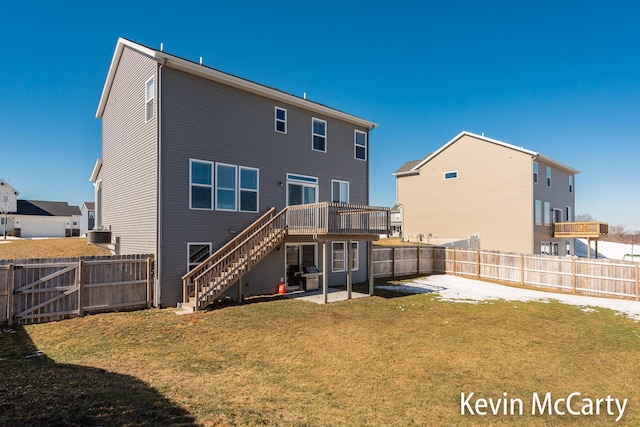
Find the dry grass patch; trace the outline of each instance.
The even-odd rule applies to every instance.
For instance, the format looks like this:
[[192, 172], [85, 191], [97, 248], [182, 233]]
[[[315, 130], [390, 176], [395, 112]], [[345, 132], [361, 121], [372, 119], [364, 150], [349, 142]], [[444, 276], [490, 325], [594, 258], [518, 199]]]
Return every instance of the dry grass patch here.
[[[187, 316], [175, 316], [171, 310], [153, 310], [130, 313], [113, 313], [26, 327], [15, 334], [0, 334], [0, 393], [3, 397], [0, 424], [36, 424], [64, 412], [66, 425], [151, 425], [164, 416], [178, 424], [318, 426], [384, 425], [389, 426], [424, 425], [601, 425], [614, 422], [612, 417], [508, 416], [473, 417], [460, 415], [460, 393], [476, 392], [481, 397], [530, 397], [533, 392], [551, 392], [559, 398], [576, 390], [592, 398], [611, 396], [630, 399], [625, 415], [617, 425], [640, 424], [640, 398], [637, 387], [640, 382], [640, 324], [603, 309], [587, 313], [575, 307], [553, 303], [490, 302], [477, 305], [442, 302], [432, 295], [416, 295], [393, 298], [372, 297], [323, 306], [295, 300], [278, 300], [229, 307]], [[24, 396], [38, 398], [36, 411], [29, 411]], [[37, 349], [45, 353], [41, 358], [25, 359], [23, 355]], [[79, 408], [64, 406], [59, 396], [65, 396]], [[50, 383], [52, 374], [66, 380]], [[102, 384], [108, 392], [97, 392]], [[129, 415], [117, 415], [121, 408]], [[128, 399], [133, 390], [139, 395]]]
[[58, 258], [88, 256], [106, 255], [110, 255], [109, 250], [95, 245], [88, 245], [86, 238], [78, 237], [70, 238], [48, 239], [22, 240], [10, 240], [6, 243], [0, 244], [0, 259], [18, 259], [41, 258]]
[[377, 241], [372, 242], [377, 246], [396, 247], [401, 247], [408, 246], [412, 247], [421, 246], [432, 246], [434, 245], [424, 243], [416, 242], [406, 242], [402, 241], [399, 237], [391, 237], [389, 238], [382, 238]]

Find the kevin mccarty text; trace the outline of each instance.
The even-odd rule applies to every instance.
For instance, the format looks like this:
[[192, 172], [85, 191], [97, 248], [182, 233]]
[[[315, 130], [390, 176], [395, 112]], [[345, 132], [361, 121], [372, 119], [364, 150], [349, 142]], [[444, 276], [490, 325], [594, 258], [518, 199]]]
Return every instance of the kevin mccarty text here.
[[466, 393], [462, 391], [460, 400], [461, 404], [461, 415], [480, 416], [495, 416], [500, 415], [513, 416], [536, 415], [551, 415], [576, 417], [583, 416], [615, 416], [616, 423], [622, 419], [628, 402], [627, 398], [621, 399], [610, 396], [593, 398], [584, 396], [579, 392], [573, 392], [565, 396], [556, 397], [550, 392], [542, 393], [534, 392], [530, 398], [510, 397], [505, 391], [502, 397], [490, 398], [476, 397], [475, 392]]

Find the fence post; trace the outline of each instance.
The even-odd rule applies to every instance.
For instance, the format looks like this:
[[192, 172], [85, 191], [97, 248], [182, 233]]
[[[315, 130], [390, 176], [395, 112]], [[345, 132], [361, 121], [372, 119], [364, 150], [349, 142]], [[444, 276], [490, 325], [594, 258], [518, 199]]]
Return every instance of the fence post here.
[[9, 264], [9, 269], [7, 275], [7, 294], [8, 292], [7, 301], [7, 317], [8, 325], [11, 326], [13, 325], [14, 309], [14, 290], [15, 284], [13, 264]]
[[421, 274], [420, 263], [420, 247], [419, 245], [416, 249], [417, 253], [417, 274], [419, 275]]
[[520, 256], [520, 260], [521, 278], [521, 285], [524, 286], [525, 284], [525, 268], [524, 254], [521, 254]]
[[577, 270], [576, 261], [574, 257], [572, 260], [572, 285], [573, 293], [576, 294], [577, 292]]
[[392, 263], [391, 268], [392, 266], [392, 277], [396, 278], [394, 277], [396, 276], [395, 265], [395, 247], [393, 247], [391, 257]]
[[83, 299], [84, 283], [84, 277], [83, 273], [84, 263], [81, 258], [78, 262], [78, 267], [76, 275], [76, 283], [78, 299], [78, 316], [81, 317], [84, 315]]
[[456, 275], [456, 252], [455, 248], [452, 248], [453, 255], [452, 256], [452, 274], [455, 275]]
[[147, 287], [147, 308], [150, 308], [153, 298], [152, 291], [153, 293], [153, 267], [154, 265], [152, 256], [148, 256], [146, 261]]
[[481, 277], [481, 264], [480, 260], [481, 256], [480, 254], [480, 250], [478, 248], [477, 253], [477, 278], [480, 279]]
[[640, 300], [640, 272], [637, 271], [640, 270], [640, 268], [638, 267], [638, 263], [636, 263], [636, 301]]

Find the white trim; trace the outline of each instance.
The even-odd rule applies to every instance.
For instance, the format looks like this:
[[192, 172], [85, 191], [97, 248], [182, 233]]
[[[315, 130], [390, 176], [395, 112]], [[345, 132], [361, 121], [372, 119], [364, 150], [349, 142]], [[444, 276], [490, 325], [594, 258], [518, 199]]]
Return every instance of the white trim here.
[[98, 158], [95, 164], [91, 175], [89, 179], [90, 182], [95, 183], [96, 183], [98, 177], [102, 166], [103, 162], [102, 158]]
[[[287, 109], [281, 107], [275, 106], [274, 109], [274, 130], [279, 133], [286, 134], [287, 134], [287, 125], [288, 113]], [[283, 111], [284, 111], [285, 116], [284, 120], [278, 118], [278, 110]], [[284, 123], [284, 131], [282, 131], [278, 130], [278, 123]]]
[[[356, 129], [355, 131], [354, 129], [354, 159], [363, 161], [367, 161], [368, 157], [368, 134], [365, 132]], [[364, 159], [357, 157], [357, 148], [360, 147], [364, 147], [365, 152], [365, 156]], [[357, 136], [359, 133], [364, 135], [365, 140], [364, 142], [364, 146], [361, 146], [363, 145], [357, 143]]]
[[[215, 199], [215, 211], [223, 211], [234, 212], [238, 211], [238, 188], [239, 184], [238, 179], [238, 166], [233, 164], [219, 163], [215, 162], [215, 184], [214, 182], [215, 189], [214, 195]], [[218, 167], [220, 166], [229, 167], [234, 169], [234, 186], [233, 190], [235, 194], [234, 195], [234, 208], [232, 209], [220, 208], [218, 205], [219, 201], [218, 192], [219, 189], [230, 192], [231, 188], [222, 187], [222, 188], [218, 186], [219, 182], [218, 175]]]
[[[340, 203], [349, 204], [350, 196], [350, 185], [349, 181], [337, 180], [332, 180], [331, 183], [331, 200], [333, 203]], [[345, 184], [347, 185], [347, 193], [346, 202], [343, 202], [339, 200], [336, 202], [335, 199], [334, 187], [334, 183]], [[343, 196], [342, 195], [342, 187], [341, 184], [339, 188], [340, 192], [340, 196]]]
[[[326, 153], [328, 150], [328, 126], [327, 121], [312, 116], [312, 136], [311, 140], [312, 144], [311, 147], [313, 152], [314, 151]], [[314, 148], [314, 137], [324, 137], [324, 150], [321, 150]], [[324, 135], [315, 133], [314, 130], [314, 125], [316, 121], [324, 123]]]
[[[190, 250], [189, 250], [191, 245], [197, 245], [208, 246], [209, 248], [209, 254], [207, 258], [212, 255], [212, 243], [210, 242], [187, 242], [187, 272], [191, 271], [191, 267], [192, 263], [190, 263]], [[193, 263], [194, 267], [198, 265], [200, 263]]]
[[[210, 211], [214, 209], [214, 198], [215, 194], [214, 191], [214, 170], [215, 166], [214, 162], [197, 159], [190, 158], [189, 161], [189, 209], [192, 210]], [[209, 164], [211, 167], [211, 185], [203, 184], [195, 184], [196, 186], [201, 187], [209, 187], [211, 194], [211, 208], [194, 208], [192, 200], [192, 186], [194, 186], [192, 174], [193, 166], [194, 162], [205, 164]]]
[[231, 75], [167, 53], [152, 49], [123, 38], [119, 38], [114, 53], [109, 69], [96, 114], [96, 118], [102, 118], [108, 97], [122, 53], [125, 47], [135, 50], [149, 57], [158, 62], [170, 67], [252, 93], [287, 104], [295, 106], [323, 115], [339, 119], [365, 128], [372, 129], [378, 126], [377, 124], [326, 106], [283, 92], [279, 90]]
[[[238, 198], [237, 207], [239, 212], [259, 212], [259, 187], [260, 189], [259, 180], [259, 169], [257, 168], [242, 166], [238, 166], [238, 175], [237, 182], [238, 192], [237, 196]], [[241, 195], [242, 191], [249, 192], [256, 192], [256, 210], [243, 210], [241, 202]], [[241, 176], [242, 170], [248, 170], [256, 172], [256, 190], [245, 188], [244, 190], [242, 187], [242, 183]]]

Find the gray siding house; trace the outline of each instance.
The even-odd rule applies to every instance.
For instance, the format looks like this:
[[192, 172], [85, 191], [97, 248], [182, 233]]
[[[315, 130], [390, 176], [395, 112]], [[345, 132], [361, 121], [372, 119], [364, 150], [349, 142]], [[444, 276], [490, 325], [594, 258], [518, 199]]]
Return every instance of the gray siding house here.
[[[225, 294], [244, 296], [275, 293], [284, 282], [290, 291], [304, 284], [303, 266], [327, 267], [322, 273], [324, 284], [345, 284], [348, 275], [352, 281], [367, 281], [369, 244], [388, 229], [388, 210], [365, 207], [369, 200], [369, 132], [377, 125], [357, 117], [122, 38], [117, 43], [96, 116], [103, 121], [102, 157], [90, 177], [96, 188], [96, 229], [110, 230], [117, 253], [153, 253], [156, 258], [155, 306], [174, 306], [201, 292], [217, 297]], [[228, 255], [225, 248], [250, 240], [247, 230], [257, 220], [272, 208], [282, 213], [281, 233], [270, 244], [252, 244], [251, 254]], [[246, 267], [231, 275], [228, 271], [204, 278], [203, 274], [219, 267], [231, 255]], [[295, 205], [305, 205], [305, 209], [291, 210]], [[330, 227], [318, 228], [322, 219]], [[196, 271], [189, 278], [182, 278], [190, 271]], [[220, 249], [218, 259], [210, 259]]]

